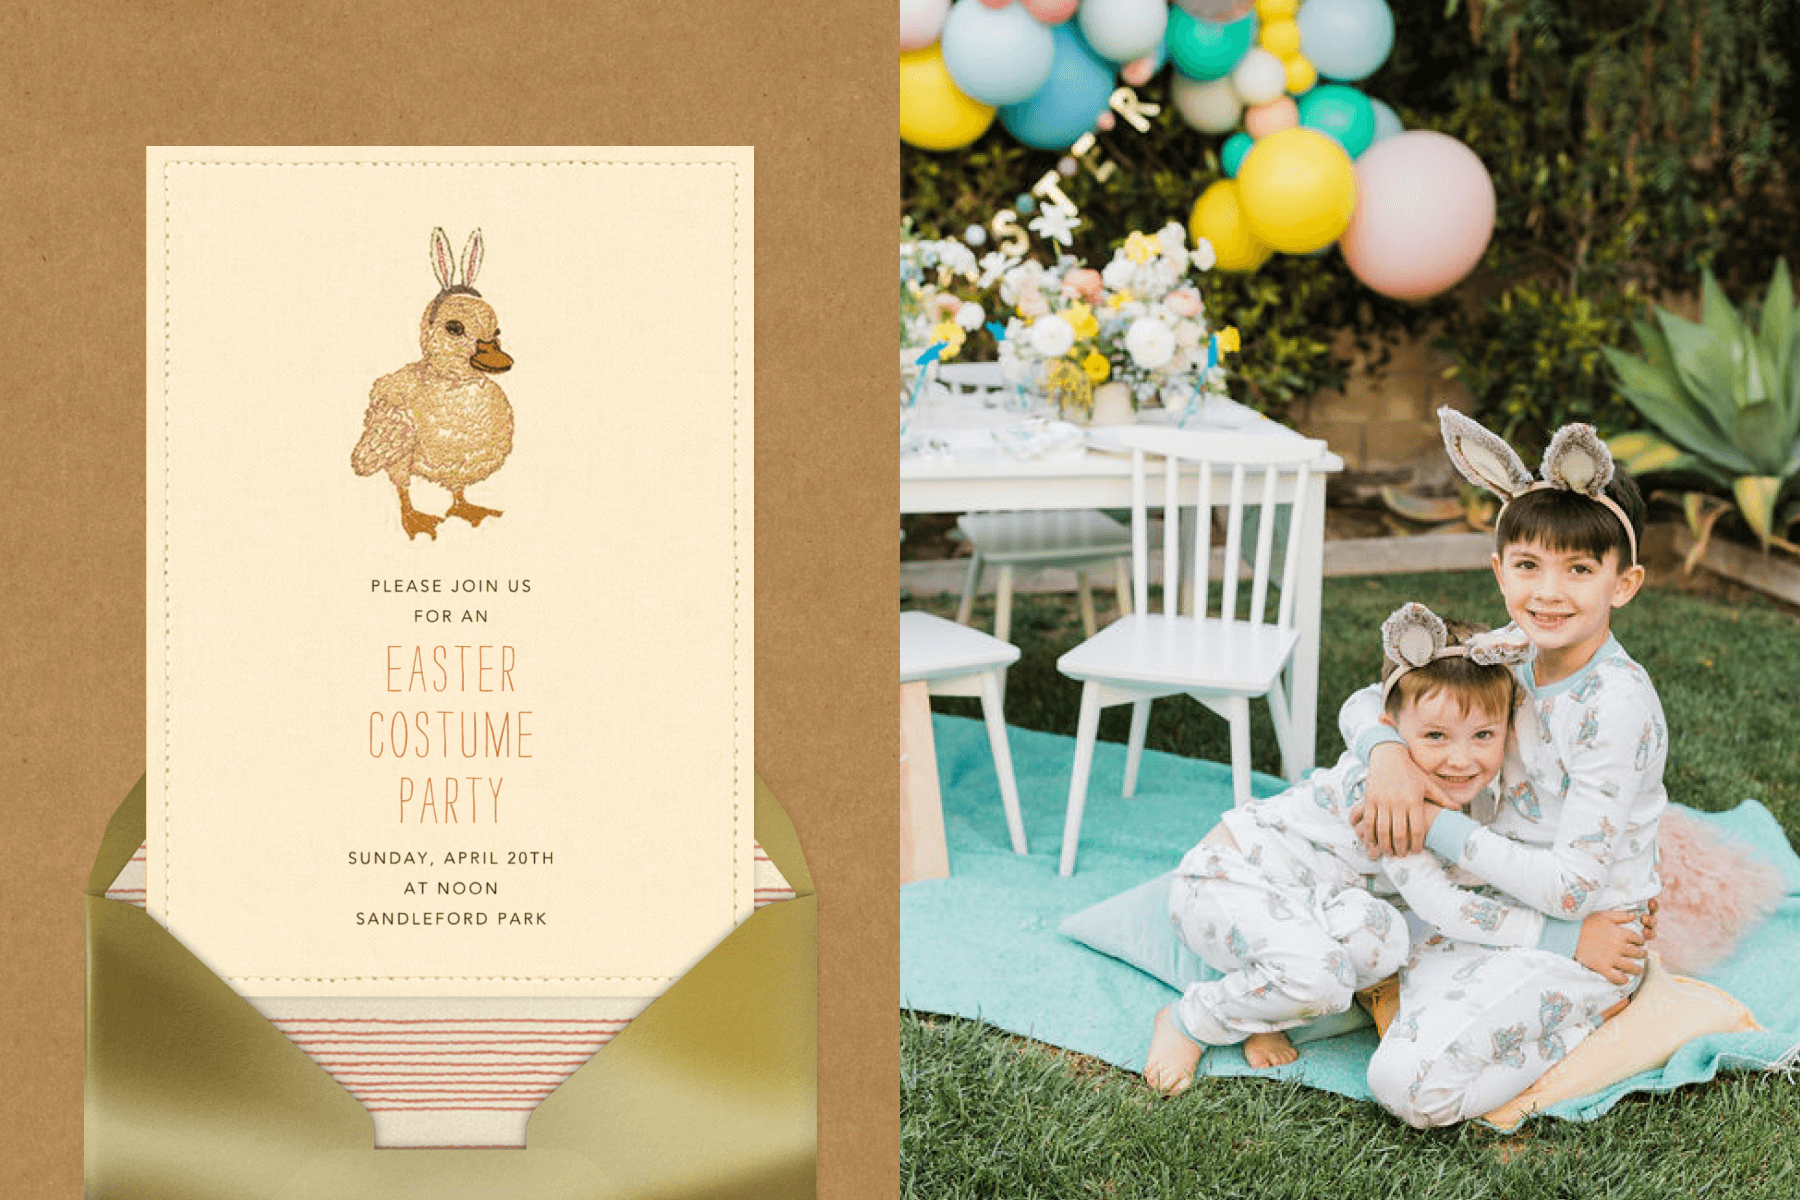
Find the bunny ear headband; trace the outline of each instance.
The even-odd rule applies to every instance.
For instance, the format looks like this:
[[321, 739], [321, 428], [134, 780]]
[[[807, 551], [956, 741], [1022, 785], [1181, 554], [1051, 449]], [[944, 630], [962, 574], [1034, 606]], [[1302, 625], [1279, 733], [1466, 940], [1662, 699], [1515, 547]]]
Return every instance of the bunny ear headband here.
[[1442, 435], [1451, 461], [1467, 480], [1502, 497], [1502, 506], [1526, 492], [1553, 488], [1575, 492], [1597, 501], [1615, 515], [1625, 530], [1633, 566], [1638, 562], [1636, 535], [1624, 510], [1603, 491], [1614, 475], [1612, 456], [1591, 425], [1577, 423], [1564, 426], [1554, 434], [1541, 462], [1541, 479], [1535, 479], [1514, 451], [1505, 441], [1470, 418], [1448, 407], [1438, 409]]
[[1464, 657], [1483, 666], [1512, 665], [1525, 661], [1529, 654], [1529, 642], [1520, 631], [1492, 631], [1474, 635], [1455, 645], [1450, 645], [1448, 631], [1444, 621], [1422, 604], [1409, 602], [1393, 612], [1383, 623], [1381, 630], [1384, 653], [1400, 667], [1383, 683], [1382, 698], [1384, 706], [1393, 686], [1403, 675], [1443, 658]]

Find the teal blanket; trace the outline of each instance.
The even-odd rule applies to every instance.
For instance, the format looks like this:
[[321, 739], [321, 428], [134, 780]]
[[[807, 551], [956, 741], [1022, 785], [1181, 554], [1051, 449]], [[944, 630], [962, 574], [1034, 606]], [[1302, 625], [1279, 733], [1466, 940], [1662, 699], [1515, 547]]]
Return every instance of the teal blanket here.
[[[1219, 764], [1146, 751], [1135, 798], [1120, 798], [1125, 747], [1102, 741], [1097, 748], [1075, 875], [1066, 879], [1056, 874], [1074, 740], [1015, 728], [1009, 731], [1031, 853], [1022, 859], [1011, 852], [985, 731], [978, 721], [938, 715], [933, 720], [952, 876], [905, 886], [901, 896], [901, 1000], [912, 1010], [964, 1016], [1097, 1058], [1132, 1072], [1140, 1071], [1154, 1013], [1176, 995], [1165, 983], [1059, 933], [1062, 919], [1170, 870], [1230, 804], [1229, 769]], [[1685, 1045], [1664, 1068], [1545, 1111], [1564, 1118], [1590, 1119], [1631, 1091], [1660, 1091], [1713, 1077], [1722, 1068], [1761, 1068], [1791, 1060], [1800, 1040], [1800, 860], [1764, 806], [1748, 800], [1729, 812], [1699, 815], [1725, 835], [1780, 863], [1790, 894], [1775, 915], [1751, 932], [1731, 958], [1704, 977], [1749, 1006], [1764, 1032], [1703, 1037]], [[1370, 1098], [1363, 1073], [1377, 1040], [1371, 1028], [1309, 1043], [1296, 1063], [1270, 1071], [1253, 1071], [1234, 1047], [1208, 1050], [1202, 1073], [1287, 1078], [1354, 1098]], [[1261, 795], [1281, 789], [1282, 781], [1257, 775], [1253, 788]]]

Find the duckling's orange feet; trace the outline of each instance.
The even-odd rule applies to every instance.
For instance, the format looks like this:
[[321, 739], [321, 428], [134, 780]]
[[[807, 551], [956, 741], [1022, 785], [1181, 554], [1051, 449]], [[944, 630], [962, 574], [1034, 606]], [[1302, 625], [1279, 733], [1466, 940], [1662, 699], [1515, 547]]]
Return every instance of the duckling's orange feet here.
[[401, 512], [403, 530], [407, 533], [410, 542], [418, 533], [425, 533], [435, 540], [436, 536], [436, 527], [443, 518], [432, 516], [409, 508]]
[[446, 514], [446, 518], [459, 517], [466, 520], [473, 526], [478, 526], [484, 518], [502, 516], [502, 510], [496, 510], [472, 504], [458, 496]]

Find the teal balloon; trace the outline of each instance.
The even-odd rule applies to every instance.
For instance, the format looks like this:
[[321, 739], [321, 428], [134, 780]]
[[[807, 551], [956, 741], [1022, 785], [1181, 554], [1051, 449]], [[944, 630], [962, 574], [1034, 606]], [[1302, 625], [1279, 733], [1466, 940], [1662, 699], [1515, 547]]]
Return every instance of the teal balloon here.
[[1297, 103], [1300, 125], [1329, 135], [1338, 141], [1354, 160], [1373, 142], [1376, 126], [1376, 117], [1370, 100], [1358, 89], [1340, 84], [1319, 84], [1298, 98]]
[[1375, 131], [1370, 144], [1378, 143], [1385, 138], [1404, 131], [1403, 123], [1397, 113], [1386, 103], [1371, 97], [1369, 101], [1374, 113]]
[[999, 121], [1020, 143], [1042, 150], [1064, 150], [1093, 128], [1100, 114], [1107, 110], [1115, 84], [1115, 64], [1098, 56], [1079, 35], [1071, 21], [1050, 28], [1054, 39], [1054, 56], [1048, 80], [1035, 95], [1019, 103], [999, 108]]
[[1178, 6], [1171, 6], [1165, 37], [1168, 54], [1178, 70], [1192, 79], [1206, 81], [1222, 78], [1232, 70], [1255, 41], [1258, 29], [1257, 17], [1253, 12], [1233, 22], [1223, 24], [1195, 18]]
[[1242, 161], [1254, 144], [1254, 139], [1246, 132], [1240, 131], [1233, 134], [1226, 140], [1221, 149], [1221, 163], [1226, 176], [1235, 178]]

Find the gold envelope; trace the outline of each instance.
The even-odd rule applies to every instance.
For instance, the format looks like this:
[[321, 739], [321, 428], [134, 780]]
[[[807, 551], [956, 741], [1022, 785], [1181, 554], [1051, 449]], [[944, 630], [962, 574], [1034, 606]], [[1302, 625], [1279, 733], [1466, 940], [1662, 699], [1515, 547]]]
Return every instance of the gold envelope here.
[[798, 1198], [814, 1195], [816, 1151], [816, 899], [793, 826], [760, 778], [755, 792], [755, 837], [795, 890], [796, 898], [759, 908], [538, 1107], [529, 1120], [526, 1149], [373, 1149], [373, 1120], [356, 1100], [144, 911], [103, 894], [145, 837], [145, 785], [141, 779], [109, 822], [86, 889], [87, 1005], [85, 1108], [85, 1195], [91, 1200], [241, 1200], [245, 1197], [320, 1200], [601, 1200]]

